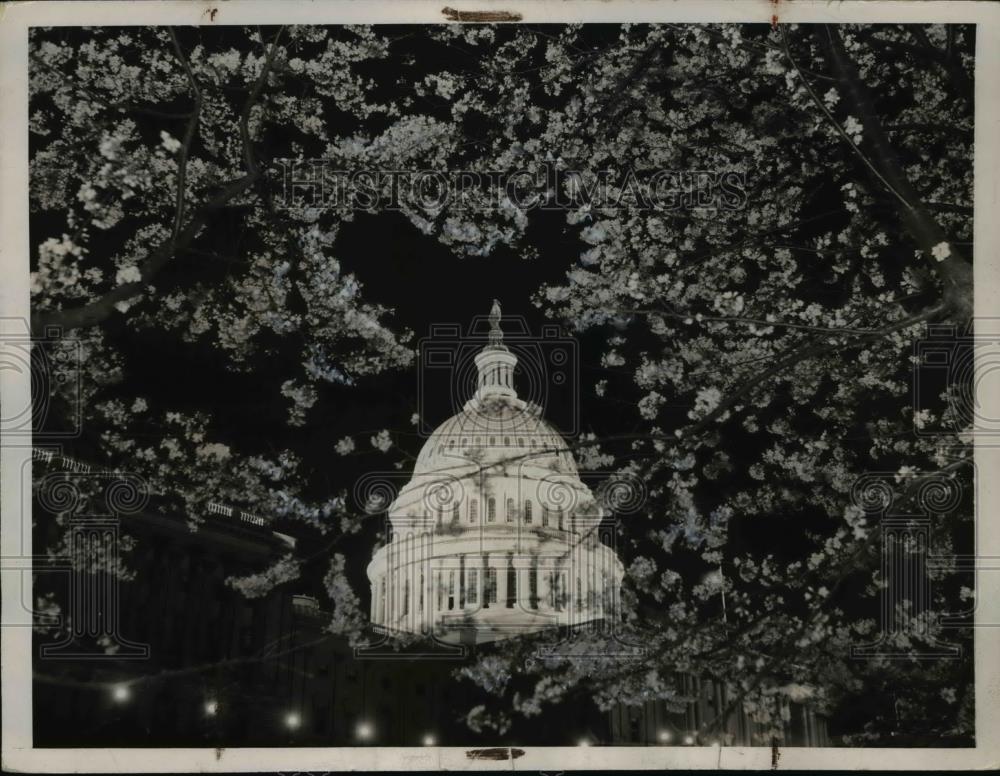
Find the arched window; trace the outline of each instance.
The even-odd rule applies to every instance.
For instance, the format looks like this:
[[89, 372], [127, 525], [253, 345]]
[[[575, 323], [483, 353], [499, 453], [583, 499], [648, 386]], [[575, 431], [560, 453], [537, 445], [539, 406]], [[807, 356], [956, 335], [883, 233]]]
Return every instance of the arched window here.
[[449, 441], [449, 446], [448, 444], [449, 449], [453, 449], [455, 446], [455, 440], [453, 439]]
[[458, 501], [455, 501], [453, 505], [452, 512], [452, 523], [458, 523], [460, 516], [460, 505]]
[[504, 439], [504, 445], [506, 446], [510, 446], [511, 442], [510, 441], [510, 437], [505, 436]]
[[496, 518], [496, 500], [493, 496], [488, 499], [487, 512], [487, 522], [491, 523], [495, 522]]
[[507, 498], [506, 503], [506, 522], [509, 523], [513, 522], [514, 520], [516, 509], [515, 502], [513, 498]]
[[469, 511], [469, 523], [477, 523], [478, 519], [478, 512], [479, 508], [478, 499], [474, 498], [470, 500]]
[[489, 439], [489, 443], [492, 447], [496, 445], [496, 437], [492, 435]]
[[524, 446], [524, 439], [519, 437], [518, 440], [518, 446], [523, 448]]
[[550, 517], [549, 508], [543, 504], [542, 507], [542, 512], [541, 525], [545, 528], [549, 527], [549, 521]]
[[532, 524], [532, 502], [529, 500], [525, 500], [524, 507], [524, 524]]

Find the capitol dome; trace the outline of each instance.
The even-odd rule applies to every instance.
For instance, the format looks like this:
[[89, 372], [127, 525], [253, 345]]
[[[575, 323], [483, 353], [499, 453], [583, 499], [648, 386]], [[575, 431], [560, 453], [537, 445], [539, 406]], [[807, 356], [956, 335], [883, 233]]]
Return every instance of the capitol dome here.
[[599, 540], [599, 526], [604, 515], [589, 488], [581, 481], [573, 456], [561, 434], [542, 418], [542, 408], [518, 398], [512, 379], [518, 358], [503, 344], [499, 305], [494, 303], [488, 342], [475, 358], [478, 373], [477, 390], [460, 411], [433, 431], [417, 457], [412, 477], [388, 508], [389, 542], [377, 549], [367, 570], [372, 590], [371, 621], [378, 631], [423, 634], [448, 642], [473, 643], [491, 641], [562, 625], [571, 626], [607, 619], [615, 608], [624, 568], [612, 549]]

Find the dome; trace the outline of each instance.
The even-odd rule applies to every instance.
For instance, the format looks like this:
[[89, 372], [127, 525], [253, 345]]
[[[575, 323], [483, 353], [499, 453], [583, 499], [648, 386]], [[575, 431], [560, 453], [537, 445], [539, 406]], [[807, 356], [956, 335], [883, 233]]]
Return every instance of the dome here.
[[508, 462], [517, 462], [575, 474], [577, 470], [575, 461], [561, 434], [542, 417], [540, 407], [509, 397], [502, 396], [477, 399], [468, 402], [463, 410], [442, 423], [429, 437], [417, 457], [413, 474], [423, 474], [450, 469], [464, 461], [486, 465]]
[[611, 547], [603, 541], [614, 532], [601, 533], [602, 510], [581, 478], [572, 454], [561, 434], [543, 418], [541, 408], [518, 398], [512, 379], [517, 359], [503, 344], [499, 305], [494, 302], [488, 343], [476, 357], [479, 387], [460, 412], [438, 425], [418, 454], [412, 476], [388, 508], [388, 543], [377, 549], [367, 571], [372, 587], [371, 621], [380, 632], [421, 633], [446, 642], [473, 643], [507, 638], [556, 626], [608, 621], [615, 609], [624, 568]]

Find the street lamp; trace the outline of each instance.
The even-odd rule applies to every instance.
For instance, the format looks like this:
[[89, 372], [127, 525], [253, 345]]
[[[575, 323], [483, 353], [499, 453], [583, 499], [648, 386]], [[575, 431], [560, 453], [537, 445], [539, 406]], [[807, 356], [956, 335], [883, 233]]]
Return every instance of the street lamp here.
[[204, 709], [206, 716], [215, 716], [218, 710], [218, 701], [210, 699], [205, 702]]
[[128, 686], [124, 684], [118, 684], [112, 690], [112, 696], [113, 700], [119, 703], [123, 703], [129, 700], [131, 692]]
[[667, 730], [660, 730], [658, 733], [658, 740], [662, 743], [669, 743], [673, 739], [673, 735], [671, 731]]
[[301, 716], [296, 712], [289, 712], [285, 718], [285, 724], [289, 729], [294, 730], [298, 728], [301, 724]]
[[357, 725], [356, 732], [357, 739], [365, 740], [370, 740], [374, 734], [373, 726], [367, 722], [362, 722]]
[[427, 733], [423, 738], [423, 746], [436, 746], [436, 739], [434, 735]]
[[685, 745], [690, 745], [694, 744], [695, 740], [693, 736], [692, 735], [688, 735], [684, 737], [683, 741]]

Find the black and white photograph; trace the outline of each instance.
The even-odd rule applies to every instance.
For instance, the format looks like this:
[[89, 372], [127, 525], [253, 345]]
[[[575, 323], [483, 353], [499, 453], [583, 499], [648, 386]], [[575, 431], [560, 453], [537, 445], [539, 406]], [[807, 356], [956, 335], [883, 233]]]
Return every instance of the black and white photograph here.
[[4, 169], [0, 354], [3, 502], [4, 767], [25, 771], [707, 768], [969, 768], [996, 762], [1000, 544], [988, 534], [1000, 415], [997, 229], [998, 8], [978, 3], [707, 3], [546, 3], [232, 3], [40, 3], [9, 6], [0, 22]]

